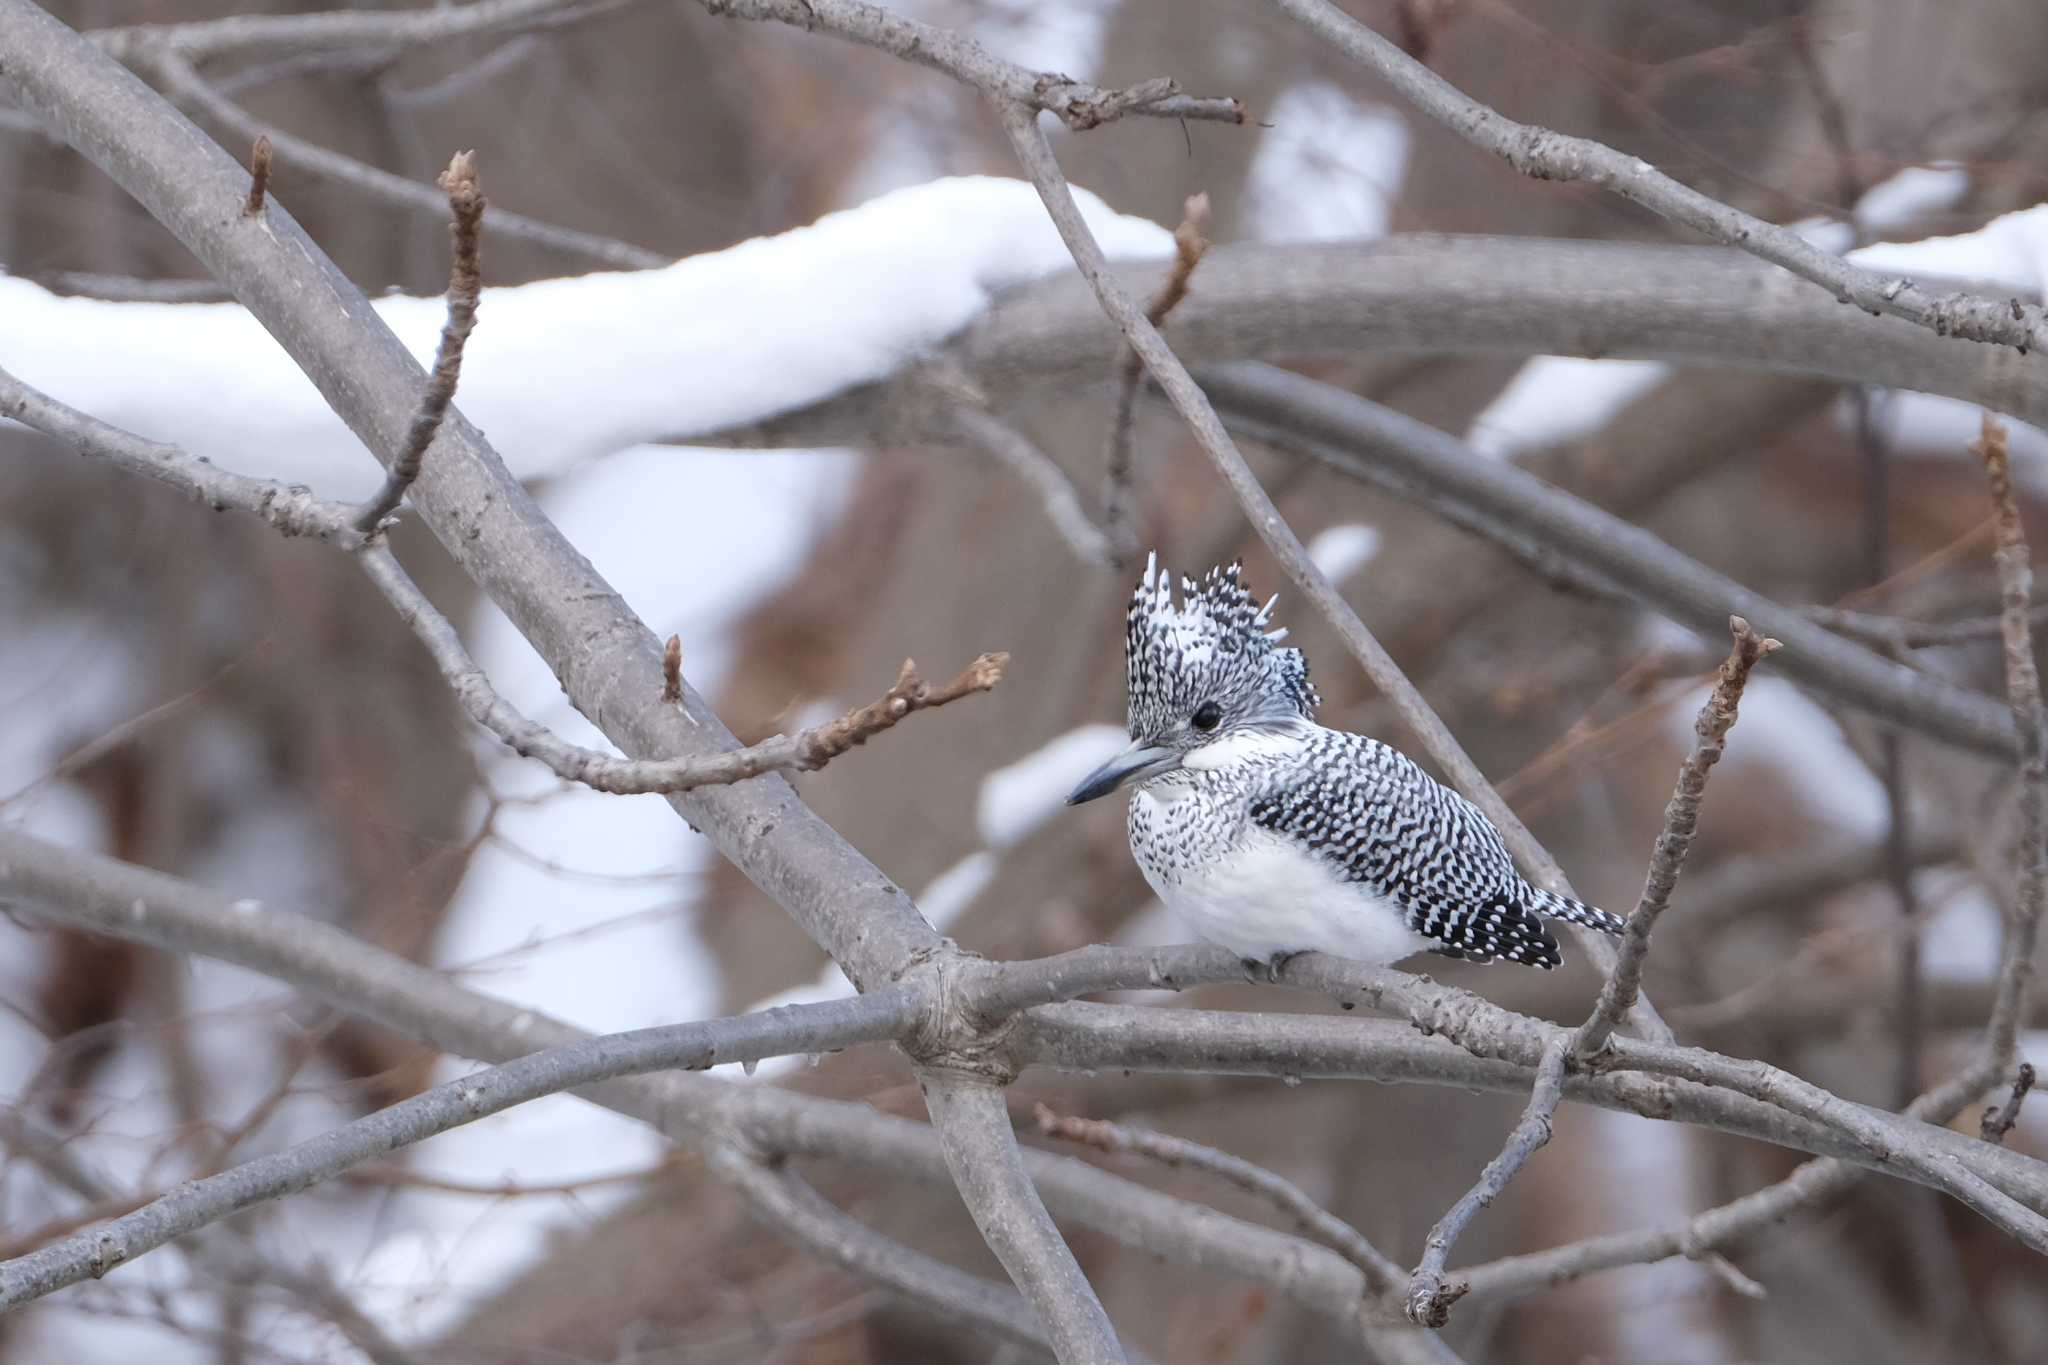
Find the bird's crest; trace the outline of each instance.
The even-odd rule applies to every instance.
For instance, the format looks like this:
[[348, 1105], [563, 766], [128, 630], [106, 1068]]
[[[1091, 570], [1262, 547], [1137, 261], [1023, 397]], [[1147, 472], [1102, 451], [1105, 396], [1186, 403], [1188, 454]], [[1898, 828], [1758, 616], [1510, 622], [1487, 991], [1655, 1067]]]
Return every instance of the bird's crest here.
[[1268, 629], [1276, 597], [1259, 606], [1242, 580], [1241, 563], [1210, 568], [1200, 580], [1182, 577], [1180, 600], [1176, 605], [1170, 572], [1160, 569], [1153, 554], [1133, 593], [1127, 615], [1126, 635], [1130, 730], [1136, 736], [1155, 735], [1212, 699], [1241, 721], [1311, 719], [1321, 700], [1309, 680], [1307, 662], [1299, 649], [1281, 647], [1285, 628]]

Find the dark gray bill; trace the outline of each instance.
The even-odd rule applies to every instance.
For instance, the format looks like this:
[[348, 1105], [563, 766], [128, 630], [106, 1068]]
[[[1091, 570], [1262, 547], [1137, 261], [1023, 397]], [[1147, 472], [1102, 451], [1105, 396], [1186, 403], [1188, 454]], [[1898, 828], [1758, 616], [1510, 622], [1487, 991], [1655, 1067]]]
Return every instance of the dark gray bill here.
[[1104, 796], [1129, 781], [1140, 781], [1180, 766], [1180, 756], [1173, 750], [1136, 741], [1131, 746], [1093, 772], [1076, 787], [1067, 799], [1069, 805], [1079, 804]]

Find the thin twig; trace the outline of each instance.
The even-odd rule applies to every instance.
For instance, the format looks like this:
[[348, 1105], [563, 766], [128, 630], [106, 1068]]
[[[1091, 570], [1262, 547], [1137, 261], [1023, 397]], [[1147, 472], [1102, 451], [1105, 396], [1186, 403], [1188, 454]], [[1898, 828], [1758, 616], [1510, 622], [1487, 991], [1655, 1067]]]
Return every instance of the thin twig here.
[[[1922, 967], [1920, 910], [1910, 855], [1912, 813], [1905, 767], [1904, 736], [1898, 726], [1880, 727], [1872, 767], [1884, 790], [1886, 802], [1886, 877], [1900, 920], [1893, 1017], [1895, 1027], [1894, 1102], [1902, 1108], [1922, 1089], [1925, 990]], [[1864, 583], [1868, 592], [1892, 578], [1891, 527], [1891, 451], [1877, 421], [1882, 392], [1865, 385], [1854, 392], [1854, 430], [1864, 475]], [[1840, 105], [1817, 60], [1806, 23], [1795, 22], [1795, 50], [1821, 108], [1823, 127], [1835, 145], [1844, 192], [1858, 188]], [[1892, 657], [1900, 658], [1900, 647], [1892, 646]], [[1843, 203], [1853, 205], [1856, 196], [1850, 194]], [[1929, 1302], [1939, 1301], [1939, 1294], [1928, 1294]]]
[[[1802, 613], [1823, 627], [1886, 647], [1900, 649], [1918, 649], [1967, 644], [2002, 637], [2004, 615], [1998, 614], [1947, 621], [1918, 621], [1844, 608], [1808, 607]], [[2048, 603], [2030, 609], [2029, 620], [2034, 627], [2048, 626]]]
[[474, 151], [456, 152], [437, 182], [445, 193], [452, 218], [449, 229], [453, 250], [446, 300], [447, 314], [437, 347], [435, 362], [402, 447], [389, 467], [383, 485], [358, 514], [355, 526], [365, 533], [373, 532], [395, 511], [420, 472], [425, 455], [454, 400], [459, 383], [464, 347], [474, 326], [482, 288], [480, 256], [481, 224], [486, 204], [476, 172]]
[[1767, 223], [1675, 181], [1641, 159], [1587, 139], [1513, 121], [1463, 93], [1389, 41], [1324, 0], [1274, 0], [1277, 6], [1327, 43], [1386, 81], [1423, 113], [1480, 149], [1501, 158], [1521, 174], [1542, 180], [1594, 184], [1714, 240], [1750, 252], [1830, 291], [1841, 303], [1902, 318], [1940, 334], [2014, 347], [2022, 353], [2048, 345], [2048, 321], [2040, 306], [2017, 299], [1992, 299], [1961, 292], [1932, 293], [1905, 276], [1884, 276], [1817, 247], [1792, 230]]
[[1385, 1292], [1401, 1281], [1400, 1268], [1348, 1223], [1326, 1210], [1304, 1190], [1275, 1172], [1227, 1152], [1196, 1142], [1109, 1121], [1059, 1115], [1040, 1102], [1034, 1112], [1040, 1134], [1088, 1146], [1111, 1154], [1134, 1154], [1170, 1167], [1199, 1170], [1218, 1177], [1273, 1206], [1307, 1232], [1330, 1246], [1360, 1270], [1371, 1293]]
[[1347, 475], [1509, 546], [1530, 541], [1554, 550], [1582, 571], [1695, 631], [1719, 631], [1733, 610], [1788, 645], [1785, 672], [1843, 702], [1953, 744], [2004, 757], [2015, 751], [2009, 708], [1993, 699], [1897, 662], [1812, 624], [1799, 613], [1680, 553], [1649, 532], [1503, 461], [1484, 457], [1454, 437], [1337, 387], [1264, 364], [1233, 364], [1203, 371], [1202, 384], [1239, 431], [1309, 456]]
[[1996, 1076], [2010, 1071], [2016, 1058], [2019, 1021], [2026, 1016], [2034, 975], [2033, 961], [2044, 905], [2048, 903], [2048, 722], [2044, 722], [2042, 696], [2031, 631], [2032, 575], [2030, 552], [2011, 480], [2006, 428], [1986, 414], [1978, 441], [1971, 446], [1985, 466], [1995, 520], [1996, 562], [2001, 588], [2004, 656], [2009, 704], [2019, 739], [2018, 775], [2021, 822], [2018, 893], [2011, 923], [2007, 927], [2004, 965], [1986, 1039], [1986, 1062]]
[[0, 414], [52, 437], [88, 459], [98, 459], [172, 487], [190, 499], [219, 512], [234, 508], [257, 516], [287, 537], [307, 536], [348, 550], [359, 546], [364, 538], [352, 525], [355, 508], [318, 498], [306, 487], [253, 478], [226, 470], [179, 448], [150, 441], [73, 409], [0, 370]]
[[[447, 213], [446, 197], [434, 188], [361, 162], [253, 117], [197, 73], [175, 48], [143, 47], [137, 61], [156, 76], [172, 95], [240, 138], [267, 137], [296, 173], [316, 175], [401, 207], [440, 218]], [[500, 239], [516, 239], [611, 269], [653, 269], [673, 264], [675, 258], [608, 237], [561, 226], [500, 208], [493, 213], [492, 231]]]
[[943, 412], [942, 424], [954, 435], [1001, 462], [1035, 491], [1050, 523], [1079, 560], [1093, 567], [1118, 562], [1107, 534], [1091, 520], [1079, 493], [1063, 469], [1016, 427], [998, 417], [987, 398], [956, 363], [941, 359], [926, 366], [926, 377]]
[[663, 760], [633, 760], [572, 744], [525, 716], [501, 697], [467, 653], [455, 629], [409, 578], [385, 546], [366, 547], [357, 557], [368, 575], [421, 640], [469, 716], [516, 753], [543, 762], [561, 778], [612, 794], [674, 793], [739, 782], [771, 772], [815, 770], [918, 711], [933, 709], [996, 686], [1010, 657], [1005, 652], [983, 654], [950, 681], [933, 686], [917, 673], [914, 662], [906, 659], [895, 685], [877, 700], [847, 712], [837, 720], [729, 751]]
[[[1135, 413], [1143, 363], [1136, 351], [1125, 345], [1117, 365], [1114, 404], [1106, 459], [1105, 528], [1114, 553], [1114, 565], [1122, 569], [1138, 547], [1137, 532], [1129, 526]], [[1204, 235], [1211, 214], [1207, 193], [1199, 193], [1186, 199], [1183, 219], [1174, 234], [1177, 255], [1167, 277], [1147, 307], [1145, 316], [1157, 328], [1188, 294], [1190, 281], [1210, 244]]]
[[272, 167], [273, 150], [271, 141], [267, 135], [258, 135], [252, 146], [250, 165], [251, 169], [250, 185], [243, 209], [244, 217], [258, 216], [263, 210]]
[[1478, 1182], [1457, 1201], [1432, 1228], [1425, 1241], [1424, 1253], [1408, 1283], [1404, 1307], [1409, 1319], [1422, 1326], [1441, 1327], [1448, 1321], [1448, 1308], [1469, 1290], [1463, 1282], [1445, 1283], [1444, 1270], [1450, 1248], [1480, 1209], [1491, 1205], [1529, 1158], [1550, 1140], [1555, 1112], [1561, 1100], [1564, 1074], [1570, 1051], [1569, 1038], [1554, 1038], [1544, 1050], [1528, 1104], [1499, 1154], [1486, 1165]]
[[1607, 976], [1593, 1011], [1579, 1032], [1573, 1051], [1574, 1059], [1589, 1059], [1601, 1052], [1640, 991], [1641, 977], [1656, 922], [1666, 910], [1696, 835], [1701, 806], [1709, 774], [1722, 755], [1728, 733], [1736, 722], [1740, 702], [1753, 666], [1782, 646], [1778, 640], [1757, 635], [1741, 616], [1728, 619], [1733, 642], [1714, 687], [1695, 721], [1696, 742], [1684, 762], [1667, 807], [1638, 904], [1629, 916], [1614, 966]]
[[2016, 1125], [2024, 1102], [2036, 1079], [2036, 1069], [2029, 1063], [2022, 1062], [2008, 1096], [2000, 1103], [1987, 1108], [1980, 1121], [1980, 1134], [1986, 1142], [2000, 1144]]

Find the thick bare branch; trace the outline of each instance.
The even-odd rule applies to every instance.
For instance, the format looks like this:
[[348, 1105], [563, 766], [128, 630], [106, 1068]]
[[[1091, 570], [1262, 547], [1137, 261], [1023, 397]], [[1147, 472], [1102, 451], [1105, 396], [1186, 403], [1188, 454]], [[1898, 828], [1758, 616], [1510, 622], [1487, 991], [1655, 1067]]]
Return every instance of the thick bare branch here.
[[0, 1265], [0, 1311], [6, 1311], [87, 1278], [98, 1279], [147, 1252], [255, 1205], [304, 1190], [353, 1166], [534, 1099], [623, 1076], [832, 1049], [892, 1037], [910, 1026], [920, 1006], [908, 992], [897, 990], [808, 1005], [778, 1007], [752, 1015], [606, 1035], [563, 1045], [451, 1081], [289, 1148], [179, 1186], [157, 1200]]
[[1784, 607], [1679, 553], [1652, 534], [1506, 464], [1481, 456], [1453, 437], [1342, 390], [1262, 364], [1237, 364], [1204, 372], [1203, 383], [1239, 431], [1294, 451], [1493, 538], [1541, 544], [1601, 583], [1702, 633], [1723, 630], [1728, 615], [1735, 612], [1787, 645], [1783, 669], [1799, 682], [1878, 716], [1951, 743], [2006, 757], [2014, 751], [2014, 728], [2007, 708], [1926, 672], [1897, 663], [1816, 626], [1796, 609]]
[[[1217, 244], [1202, 258], [1201, 286], [1175, 309], [1164, 330], [1181, 359], [1199, 369], [1231, 361], [1349, 357], [1384, 351], [1628, 358], [1909, 389], [1954, 397], [2037, 424], [2048, 422], [2048, 358], [1992, 347], [1962, 347], [1904, 321], [1840, 308], [1807, 284], [1764, 262], [1721, 248], [1431, 234], [1399, 234], [1365, 244]], [[1056, 276], [1007, 291], [939, 353], [1011, 410], [1096, 388], [1112, 378], [1125, 343], [1082, 280]], [[794, 446], [933, 438], [913, 397], [915, 365], [751, 426], [691, 437], [709, 444]], [[1110, 273], [1135, 297], [1150, 297], [1161, 288], [1173, 265], [1150, 261], [1114, 264]]]
[[[536, 1012], [465, 989], [444, 975], [384, 952], [311, 916], [281, 914], [157, 873], [0, 829], [0, 899], [100, 933], [227, 961], [267, 975], [435, 1048], [495, 1063], [590, 1037]], [[1258, 1282], [1354, 1329], [1362, 1279], [1340, 1257], [1308, 1242], [1185, 1204], [1070, 1159], [1029, 1152], [1025, 1163], [1062, 1213], [1152, 1254]], [[865, 1104], [828, 1101], [766, 1087], [731, 1085], [709, 1077], [672, 1073], [656, 1078], [608, 1082], [584, 1092], [584, 1097], [646, 1120], [698, 1153], [712, 1152], [736, 1126], [759, 1150], [829, 1156], [936, 1181], [949, 1181], [945, 1158], [931, 1127], [880, 1114]], [[839, 1233], [818, 1245], [811, 1222], [785, 1225], [779, 1195], [764, 1212], [771, 1222], [824, 1254], [839, 1257]], [[935, 1265], [825, 1207], [845, 1235], [929, 1268]], [[1394, 1333], [1380, 1354], [1403, 1359], [1448, 1361], [1445, 1352], [1412, 1344], [1426, 1339], [1411, 1330]], [[767, 1197], [749, 1176], [749, 1200]], [[1022, 1304], [1005, 1290], [1001, 1302]]]
[[479, 184], [473, 152], [457, 152], [438, 179], [450, 209], [451, 269], [445, 297], [447, 314], [437, 345], [435, 360], [403, 445], [389, 467], [383, 484], [356, 516], [357, 530], [374, 532], [397, 508], [419, 473], [425, 456], [457, 393], [465, 344], [474, 327], [483, 284], [480, 257], [482, 219], [487, 203]]
[[1324, 0], [1274, 0], [1278, 7], [1321, 39], [1383, 79], [1423, 113], [1482, 150], [1501, 158], [1518, 172], [1536, 179], [1593, 184], [1714, 240], [1750, 252], [1824, 288], [1843, 304], [1902, 318], [1942, 335], [2014, 347], [2023, 353], [2048, 347], [2048, 323], [2040, 306], [2014, 298], [1992, 299], [1961, 293], [1933, 293], [1906, 277], [1880, 275], [1822, 250], [1791, 230], [1756, 218], [1666, 177], [1647, 162], [1594, 141], [1512, 121], [1469, 97], [1389, 41]]
[[999, 1087], [983, 1077], [937, 1067], [920, 1068], [919, 1082], [957, 1188], [985, 1241], [1046, 1326], [1061, 1365], [1123, 1365], [1126, 1356], [1106, 1312], [1040, 1199], [1025, 1168]]

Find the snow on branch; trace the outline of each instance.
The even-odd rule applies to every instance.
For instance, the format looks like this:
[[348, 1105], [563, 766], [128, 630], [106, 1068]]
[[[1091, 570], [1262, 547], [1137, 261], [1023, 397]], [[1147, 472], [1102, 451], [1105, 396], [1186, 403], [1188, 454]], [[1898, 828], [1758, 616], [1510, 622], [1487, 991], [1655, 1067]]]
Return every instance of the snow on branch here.
[[1940, 334], [2016, 348], [2021, 354], [2048, 346], [2048, 319], [2040, 305], [1961, 292], [1934, 293], [1904, 275], [1878, 273], [1820, 249], [1791, 229], [1767, 223], [1671, 179], [1646, 162], [1591, 140], [1515, 122], [1464, 94], [1393, 43], [1324, 0], [1275, 0], [1276, 6], [1327, 43], [1393, 86], [1423, 113], [1533, 179], [1595, 184], [1713, 240], [1746, 250], [1830, 291], [1843, 303], [1905, 319]]
[[[1063, 268], [1068, 258], [1027, 184], [969, 176], [895, 192], [797, 229], [645, 271], [601, 273], [482, 291], [488, 324], [469, 341], [463, 361], [461, 412], [484, 430], [519, 479], [559, 474], [629, 446], [757, 422], [898, 371], [983, 312], [995, 292]], [[236, 472], [309, 485], [328, 498], [367, 497], [378, 485], [360, 444], [254, 317], [238, 303], [167, 305], [58, 296], [25, 279], [0, 276], [0, 346], [22, 381], [105, 422], [198, 452]], [[1130, 259], [1172, 252], [1172, 234], [1144, 219], [1119, 215], [1082, 191], [1083, 213], [1113, 254]], [[418, 361], [430, 365], [446, 309], [438, 298], [382, 297], [371, 305]]]

